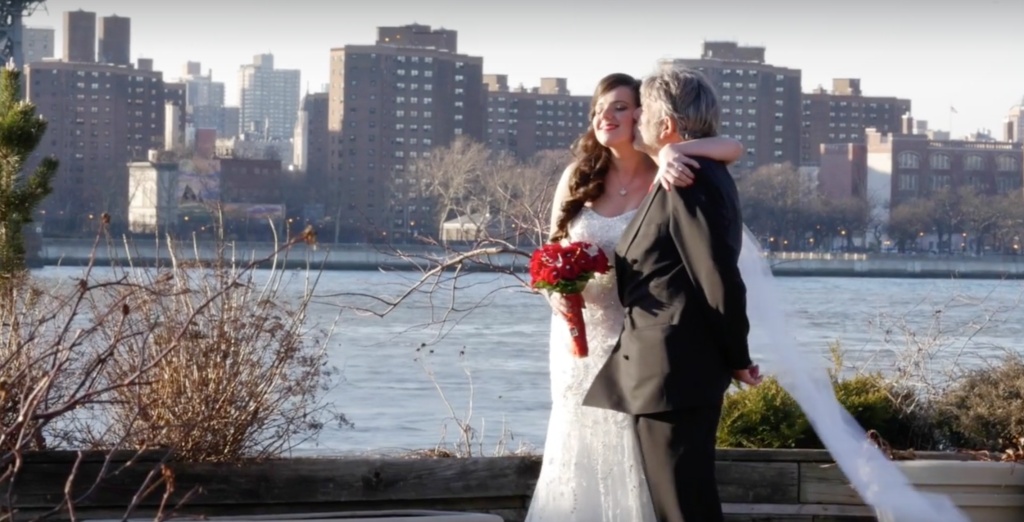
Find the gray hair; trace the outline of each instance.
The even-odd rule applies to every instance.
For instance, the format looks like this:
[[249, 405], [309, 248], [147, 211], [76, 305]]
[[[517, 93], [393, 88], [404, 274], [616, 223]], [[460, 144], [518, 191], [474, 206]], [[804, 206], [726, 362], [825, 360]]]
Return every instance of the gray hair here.
[[679, 133], [683, 139], [689, 140], [717, 136], [721, 112], [721, 108], [714, 89], [704, 75], [694, 69], [675, 67], [666, 67], [643, 79], [641, 90], [641, 101], [644, 111], [658, 118], [672, 118], [676, 122]]

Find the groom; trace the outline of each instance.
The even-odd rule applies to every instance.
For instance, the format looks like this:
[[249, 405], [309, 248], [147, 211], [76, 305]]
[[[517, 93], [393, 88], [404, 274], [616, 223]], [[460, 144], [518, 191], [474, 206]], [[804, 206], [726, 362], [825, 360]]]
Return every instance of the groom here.
[[[746, 290], [738, 268], [743, 226], [736, 186], [725, 165], [699, 157], [700, 169], [693, 186], [670, 191], [653, 188], [626, 229], [614, 255], [619, 297], [627, 313], [619, 341], [584, 398], [583, 405], [634, 414], [646, 476], [659, 522], [722, 522], [723, 515], [715, 478], [715, 446], [724, 395], [733, 378], [754, 386], [762, 380], [749, 355], [747, 341]], [[658, 161], [658, 152], [667, 144], [717, 135], [720, 110], [714, 90], [699, 72], [683, 69], [667, 69], [643, 80], [641, 91], [642, 110], [637, 111], [636, 147]]]

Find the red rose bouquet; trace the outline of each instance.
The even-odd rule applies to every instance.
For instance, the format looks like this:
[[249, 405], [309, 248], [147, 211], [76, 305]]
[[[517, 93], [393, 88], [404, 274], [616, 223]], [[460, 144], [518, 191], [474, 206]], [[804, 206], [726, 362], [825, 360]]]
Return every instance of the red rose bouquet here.
[[587, 357], [588, 351], [585, 324], [582, 311], [585, 306], [582, 296], [586, 284], [598, 274], [605, 274], [609, 269], [609, 260], [600, 248], [588, 243], [580, 242], [567, 243], [548, 243], [535, 251], [530, 261], [531, 286], [536, 289], [546, 290], [563, 295], [568, 302], [571, 310], [563, 315], [568, 323], [573, 343], [573, 354], [577, 357]]

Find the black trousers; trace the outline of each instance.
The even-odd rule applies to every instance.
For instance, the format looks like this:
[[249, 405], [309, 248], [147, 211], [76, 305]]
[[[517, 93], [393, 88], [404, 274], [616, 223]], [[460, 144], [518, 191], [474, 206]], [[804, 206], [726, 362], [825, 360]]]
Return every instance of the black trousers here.
[[723, 522], [724, 518], [718, 492], [715, 470], [715, 452], [717, 431], [721, 415], [721, 404], [709, 406], [637, 416], [636, 425], [648, 485], [653, 501], [656, 518], [659, 522]]

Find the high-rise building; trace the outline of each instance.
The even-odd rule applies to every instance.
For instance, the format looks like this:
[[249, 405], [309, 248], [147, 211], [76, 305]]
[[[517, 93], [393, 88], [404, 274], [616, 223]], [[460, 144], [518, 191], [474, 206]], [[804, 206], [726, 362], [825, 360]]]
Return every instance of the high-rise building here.
[[51, 28], [45, 28], [25, 27], [23, 30], [23, 63], [26, 64], [41, 61], [47, 58], [53, 58], [55, 55], [55, 30]]
[[741, 46], [734, 42], [706, 41], [700, 58], [663, 60], [662, 67], [685, 67], [701, 71], [716, 89], [722, 108], [720, 134], [742, 141], [747, 154], [734, 165], [738, 170], [750, 170], [762, 165], [788, 162], [795, 166], [800, 165], [801, 85], [802, 74], [800, 70], [766, 64], [764, 47]]
[[269, 138], [291, 139], [298, 112], [300, 97], [300, 70], [291, 70], [275, 69], [273, 54], [262, 54], [254, 57], [253, 64], [242, 65], [239, 74], [241, 108], [241, 119], [240, 123], [243, 132], [250, 132]]
[[193, 128], [198, 129], [215, 129], [220, 137], [233, 137], [238, 123], [232, 124], [230, 130], [224, 127], [224, 113], [225, 87], [223, 82], [214, 81], [212, 77], [212, 70], [202, 75], [200, 62], [188, 62], [183, 69], [182, 81], [186, 87], [186, 101], [188, 118]]
[[327, 92], [309, 93], [304, 96], [300, 108], [293, 139], [293, 164], [296, 169], [303, 172], [309, 172], [311, 165], [311, 155], [317, 158], [312, 163], [323, 170], [318, 173], [323, 177], [326, 173], [323, 163], [326, 163], [327, 155], [327, 116], [329, 109]]
[[218, 132], [219, 135], [230, 138], [231, 137], [239, 136], [242, 131], [240, 126], [241, 116], [241, 111], [239, 107], [235, 106], [226, 106], [223, 108], [221, 121], [219, 129], [223, 129], [223, 133]]
[[1024, 142], [1024, 98], [1019, 104], [1011, 108], [1004, 123], [1004, 141], [1020, 142]]
[[[800, 164], [805, 165], [817, 165], [821, 157], [822, 144], [864, 143], [864, 130], [870, 127], [882, 132], [902, 132], [902, 117], [911, 112], [911, 100], [892, 97], [863, 96], [859, 79], [834, 79], [831, 92], [821, 87], [803, 95], [802, 106], [801, 151]], [[910, 129], [910, 133], [915, 133], [916, 129]]]
[[576, 139], [589, 128], [589, 112], [590, 96], [573, 96], [567, 88], [567, 81], [563, 78], [542, 78], [539, 87], [527, 89], [522, 86], [510, 89], [505, 75], [490, 75], [484, 75], [484, 82], [488, 87], [487, 118], [488, 144], [492, 150], [503, 151], [525, 160], [543, 150], [568, 150]]
[[177, 121], [176, 123], [178, 135], [188, 142], [188, 123], [186, 111], [186, 99], [185, 84], [181, 82], [164, 82], [164, 99], [166, 104], [171, 104], [179, 109], [175, 114]]
[[25, 68], [27, 98], [36, 104], [39, 114], [48, 121], [47, 135], [36, 152], [37, 156], [54, 155], [60, 160], [61, 172], [55, 179], [54, 192], [44, 203], [48, 228], [72, 232], [95, 231], [94, 221], [103, 212], [110, 212], [116, 228], [125, 224], [128, 195], [127, 163], [147, 159], [149, 150], [163, 147], [165, 103], [162, 73], [143, 67], [131, 68], [106, 64], [56, 61], [29, 63]]
[[98, 62], [119, 65], [131, 65], [131, 59], [130, 45], [131, 41], [131, 18], [113, 15], [104, 17], [100, 20], [98, 46]]
[[96, 32], [97, 22], [95, 13], [81, 10], [64, 12], [64, 25], [63, 60], [68, 62], [91, 63], [96, 61]]
[[413, 25], [403, 27], [417, 38], [410, 38], [395, 28], [379, 28], [376, 45], [353, 45], [332, 49], [329, 98], [329, 117], [330, 147], [328, 215], [336, 220], [335, 241], [362, 241], [386, 239], [402, 240], [424, 227], [432, 217], [432, 199], [423, 194], [423, 182], [407, 164], [430, 154], [431, 149], [448, 145], [457, 135], [486, 143], [486, 94], [483, 83], [483, 58], [457, 54], [455, 31]]

